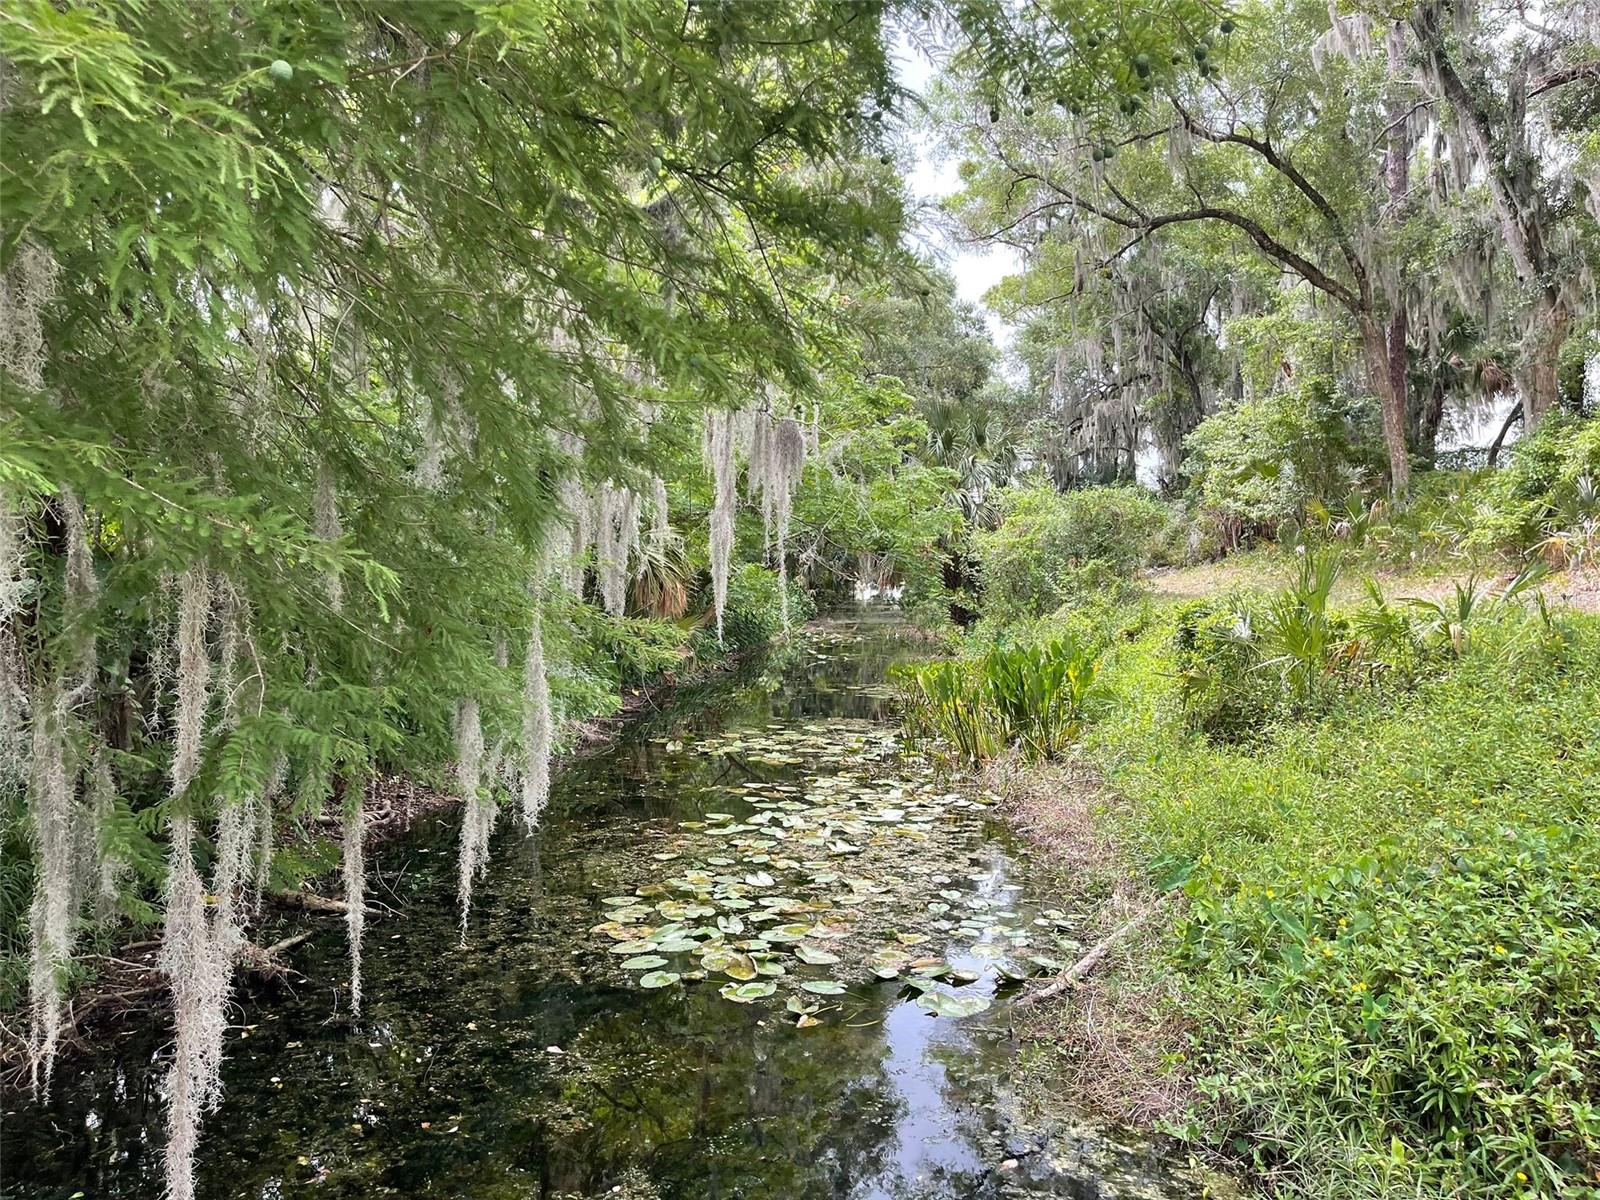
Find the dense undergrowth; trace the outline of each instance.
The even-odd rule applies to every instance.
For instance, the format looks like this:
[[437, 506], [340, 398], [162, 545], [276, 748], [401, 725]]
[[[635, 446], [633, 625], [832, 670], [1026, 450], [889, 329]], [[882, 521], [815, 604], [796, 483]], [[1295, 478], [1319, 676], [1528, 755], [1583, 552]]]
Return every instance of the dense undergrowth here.
[[[1386, 613], [1408, 631], [1377, 652], [1359, 647], [1376, 608], [1330, 614], [1320, 667], [1237, 630], [1238, 609], [1293, 610], [1303, 576], [1275, 595], [1197, 606], [1127, 607], [1106, 627], [1096, 684], [1105, 694], [1078, 750], [1123, 802], [1102, 808], [1102, 821], [1132, 868], [1154, 888], [1182, 890], [1184, 913], [1149, 948], [1185, 1020], [1157, 1024], [1177, 1040], [1150, 1056], [1185, 1081], [1194, 1102], [1166, 1116], [1167, 1127], [1242, 1164], [1283, 1195], [1591, 1196], [1600, 1175], [1600, 836], [1592, 815], [1600, 769], [1600, 619], [1545, 614], [1514, 599], [1485, 601], [1464, 637], [1429, 616]], [[1237, 686], [1195, 688], [1196, 661], [1210, 652], [1210, 668]], [[1195, 639], [1195, 614], [1229, 623], [1213, 643]], [[942, 669], [958, 676], [981, 673], [992, 652]], [[1035, 1069], [1060, 1070], [1046, 1053]]]
[[1162, 884], [1181, 886], [1190, 904], [1159, 950], [1177, 972], [1183, 1007], [1194, 1019], [1183, 1066], [1204, 1098], [1186, 1132], [1209, 1138], [1294, 1194], [1315, 1195], [1590, 1195], [1600, 1163], [1600, 989], [1600, 840], [1592, 813], [1600, 767], [1600, 621], [1568, 618], [1561, 641], [1530, 640], [1521, 617], [1504, 617], [1483, 632], [1481, 648], [1400, 696], [1379, 688], [1346, 692], [1315, 720], [1281, 719], [1244, 746], [1208, 737], [1185, 711], [1175, 647], [1181, 616], [1165, 612], [1116, 653], [1104, 676], [1113, 700], [1083, 749], [1129, 803], [1115, 820], [1129, 855]]
[[[1222, 593], [1179, 602], [1142, 594], [1125, 568], [1111, 586], [1071, 587], [1085, 560], [1045, 553], [1074, 539], [1057, 528], [1024, 573], [1008, 565], [997, 605], [964, 638], [957, 658], [923, 667], [906, 681], [909, 726], [965, 762], [992, 759], [1014, 745], [1026, 759], [1072, 756], [1104, 783], [1089, 822], [1068, 837], [1112, 846], [1130, 885], [1109, 898], [1103, 870], [1085, 885], [1085, 900], [1130, 905], [1159, 892], [1182, 896], [1091, 990], [1092, 1016], [1037, 1022], [1019, 1088], [1047, 1105], [1068, 1103], [1058, 1081], [1068, 1072], [1120, 1077], [1129, 1097], [1101, 1096], [1111, 1112], [1152, 1121], [1225, 1161], [1273, 1194], [1311, 1198], [1600, 1196], [1600, 617], [1552, 606], [1539, 588], [1549, 566], [1581, 569], [1594, 515], [1585, 507], [1593, 425], [1553, 425], [1496, 475], [1439, 475], [1403, 511], [1372, 503], [1315, 511], [1277, 548], [1258, 551]], [[1047, 668], [1069, 646], [1095, 696], [1057, 742], [1043, 743], [1034, 720], [1003, 713], [1001, 678], [1014, 663], [1032, 666], [1028, 695], [1061, 688]], [[1048, 824], [1061, 768], [1041, 761], [1021, 787], [1020, 821]], [[1156, 561], [1172, 537], [1149, 525], [1121, 548], [1123, 560]], [[1400, 565], [1410, 578], [1450, 575], [1420, 597], [1371, 579]], [[1032, 706], [1039, 715], [1067, 706], [1066, 696]], [[1071, 863], [1084, 847], [1043, 848]]]

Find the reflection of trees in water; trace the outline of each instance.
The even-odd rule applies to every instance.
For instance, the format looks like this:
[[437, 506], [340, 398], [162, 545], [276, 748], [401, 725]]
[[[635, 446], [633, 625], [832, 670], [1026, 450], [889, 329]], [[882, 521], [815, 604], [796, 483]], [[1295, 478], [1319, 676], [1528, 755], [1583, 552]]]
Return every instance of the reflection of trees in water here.
[[667, 1200], [827, 1198], [849, 1196], [859, 1181], [883, 1172], [903, 1111], [896, 1092], [882, 1070], [882, 1029], [833, 1025], [802, 1035], [784, 1025], [780, 1014], [754, 1007], [730, 1015], [728, 1003], [704, 988], [648, 1005], [649, 1013], [604, 1012], [572, 1045], [560, 1101], [573, 1122], [564, 1139], [548, 1148], [554, 1187], [595, 1193], [631, 1165], [638, 1165]]
[[[886, 1074], [883, 1029], [835, 1023], [801, 1033], [782, 1010], [730, 1005], [708, 983], [664, 994], [624, 993], [580, 981], [573, 937], [593, 922], [593, 902], [653, 848], [646, 839], [625, 837], [632, 819], [694, 812], [756, 767], [728, 756], [670, 755], [648, 738], [676, 728], [656, 721], [615, 752], [578, 764], [559, 778], [546, 826], [532, 842], [502, 831], [463, 952], [455, 949], [454, 912], [447, 902], [453, 818], [384, 853], [381, 882], [405, 916], [373, 926], [368, 958], [368, 1019], [353, 1028], [330, 1014], [330, 980], [343, 978], [344, 948], [339, 937], [318, 938], [296, 960], [308, 981], [288, 984], [267, 1009], [250, 1009], [251, 1037], [229, 1039], [224, 1108], [208, 1120], [201, 1146], [201, 1198], [313, 1194], [324, 1200], [384, 1196], [450, 1196], [471, 1200], [604, 1194], [634, 1167], [668, 1200], [846, 1200], [871, 1181], [911, 1200], [973, 1195], [953, 1182], [890, 1182], [906, 1102]], [[167, 1032], [154, 1027], [128, 1039], [59, 1088], [45, 1117], [7, 1128], [7, 1180], [72, 1181], [99, 1198], [153, 1195], [160, 1156], [152, 1089], [164, 1062], [151, 1063]], [[827, 689], [882, 680], [880, 645], [822, 647], [830, 660], [814, 663], [796, 642], [784, 692], [768, 666], [686, 698], [698, 727], [836, 712], [868, 700]]]

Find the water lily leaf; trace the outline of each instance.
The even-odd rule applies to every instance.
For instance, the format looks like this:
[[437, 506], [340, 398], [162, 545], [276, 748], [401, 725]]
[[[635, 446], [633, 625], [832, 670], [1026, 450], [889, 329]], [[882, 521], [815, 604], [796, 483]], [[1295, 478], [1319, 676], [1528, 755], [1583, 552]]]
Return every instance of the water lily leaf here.
[[630, 956], [652, 952], [658, 949], [657, 943], [653, 941], [640, 940], [620, 942], [610, 947], [610, 953], [620, 955], [626, 955]]
[[787, 998], [786, 1007], [791, 1013], [804, 1014], [813, 1013], [819, 1010], [820, 1005], [814, 1002], [809, 1002], [797, 994], [792, 994]]
[[745, 926], [743, 919], [735, 915], [717, 917], [717, 925], [724, 933], [737, 934], [744, 932]]
[[879, 979], [886, 980], [892, 980], [898, 978], [900, 974], [900, 968], [892, 966], [877, 966], [872, 968], [873, 972]]
[[641, 970], [657, 968], [666, 965], [668, 960], [660, 955], [646, 954], [627, 959], [620, 965], [629, 970]]
[[739, 1003], [748, 1003], [770, 996], [774, 993], [776, 985], [767, 981], [725, 984], [719, 991], [722, 996]]
[[721, 968], [723, 973], [736, 980], [753, 980], [757, 973], [755, 965], [749, 955], [741, 953], [731, 955], [729, 962]]
[[738, 956], [734, 951], [718, 947], [706, 951], [700, 958], [701, 966], [708, 972], [720, 972], [725, 970]]
[[810, 980], [802, 982], [800, 986], [806, 991], [820, 995], [840, 995], [846, 991], [844, 985], [834, 980]]
[[808, 1014], [800, 1014], [796, 1021], [796, 1028], [805, 1028], [814, 1027], [824, 1023], [817, 1018]]
[[693, 952], [699, 949], [699, 943], [693, 939], [686, 936], [677, 936], [660, 940], [657, 945], [657, 950], [663, 953], [686, 953]]
[[801, 942], [794, 947], [795, 956], [802, 962], [811, 965], [821, 965], [834, 964], [840, 961], [838, 956], [816, 946]]
[[930, 990], [923, 993], [917, 1000], [918, 1006], [937, 1015], [951, 1017], [961, 1017], [973, 1015], [989, 1008], [992, 1002], [991, 998], [982, 994], [962, 995], [958, 996], [943, 992]]

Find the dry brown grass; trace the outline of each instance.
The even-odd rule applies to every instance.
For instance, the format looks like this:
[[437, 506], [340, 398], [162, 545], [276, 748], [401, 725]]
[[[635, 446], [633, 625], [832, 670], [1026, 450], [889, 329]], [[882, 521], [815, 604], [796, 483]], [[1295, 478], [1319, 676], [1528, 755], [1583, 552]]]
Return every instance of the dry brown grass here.
[[[1015, 1008], [1016, 1032], [1025, 1045], [1014, 1083], [1019, 1099], [1036, 1114], [1047, 1115], [1064, 1104], [1119, 1122], [1145, 1127], [1184, 1108], [1193, 1095], [1180, 1058], [1186, 1027], [1177, 1005], [1173, 981], [1162, 971], [1152, 951], [1162, 929], [1149, 926], [1115, 945], [1097, 971], [1078, 987], [1035, 1005]], [[1108, 833], [1108, 814], [1125, 801], [1108, 789], [1095, 771], [1081, 763], [1025, 763], [1013, 755], [985, 768], [984, 783], [1001, 797], [1000, 816], [1029, 842], [1044, 885], [1058, 896], [1063, 907], [1084, 907], [1088, 916], [1079, 936], [1087, 946], [1155, 903], [1157, 895], [1131, 871]]]
[[[1285, 556], [1246, 555], [1188, 567], [1156, 569], [1145, 574], [1144, 580], [1155, 596], [1172, 600], [1210, 599], [1236, 591], [1269, 590], [1283, 585], [1288, 569]], [[1465, 583], [1475, 575], [1469, 569], [1422, 572], [1350, 568], [1343, 572], [1334, 589], [1334, 601], [1343, 604], [1359, 603], [1365, 599], [1365, 582], [1370, 576], [1390, 602], [1411, 597], [1440, 601], [1452, 597], [1456, 583]], [[1600, 569], [1592, 568], [1555, 572], [1538, 587], [1551, 606], [1582, 612], [1600, 612]], [[1482, 568], [1475, 573], [1478, 581], [1499, 588], [1516, 576], [1515, 564], [1503, 564], [1494, 568]]]

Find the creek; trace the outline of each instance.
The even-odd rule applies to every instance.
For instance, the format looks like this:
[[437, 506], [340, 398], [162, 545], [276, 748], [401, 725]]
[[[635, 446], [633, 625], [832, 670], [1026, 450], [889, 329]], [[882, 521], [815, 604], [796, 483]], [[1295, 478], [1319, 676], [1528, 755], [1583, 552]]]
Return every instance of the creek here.
[[[838, 617], [731, 675], [681, 692], [668, 707], [631, 725], [613, 747], [569, 765], [557, 778], [544, 827], [529, 839], [503, 817], [462, 945], [455, 902], [455, 812], [430, 819], [375, 855], [367, 894], [396, 914], [369, 921], [365, 951], [367, 1012], [353, 1023], [344, 1012], [346, 949], [336, 926], [293, 953], [293, 983], [240, 996], [228, 1045], [222, 1106], [205, 1120], [197, 1169], [201, 1198], [364, 1197], [658, 1197], [662, 1200], [936, 1200], [1035, 1195], [1102, 1197], [1191, 1195], [1192, 1182], [1151, 1147], [1075, 1124], [1040, 1132], [1019, 1123], [1006, 1083], [1015, 1048], [1006, 1008], [1024, 980], [1073, 959], [1075, 916], [1028, 894], [1025, 859], [978, 795], [960, 792], [896, 744], [886, 667], [919, 651], [889, 613], [867, 610]], [[6, 1100], [3, 1191], [15, 1199], [159, 1196], [162, 1131], [158, 1086], [169, 1033], [150, 1023], [112, 1035], [92, 1056], [63, 1063], [48, 1104]]]

